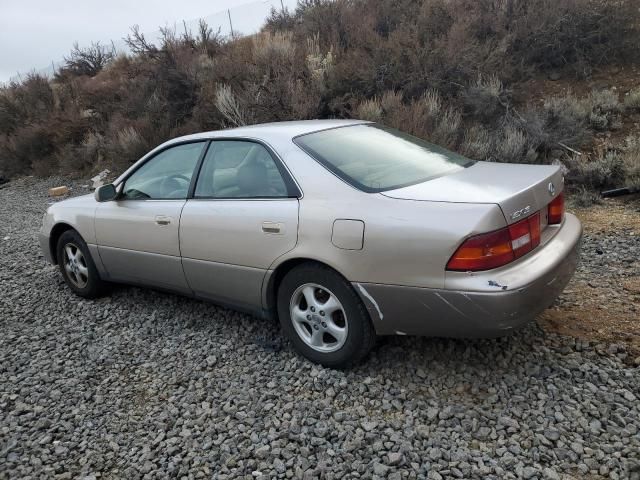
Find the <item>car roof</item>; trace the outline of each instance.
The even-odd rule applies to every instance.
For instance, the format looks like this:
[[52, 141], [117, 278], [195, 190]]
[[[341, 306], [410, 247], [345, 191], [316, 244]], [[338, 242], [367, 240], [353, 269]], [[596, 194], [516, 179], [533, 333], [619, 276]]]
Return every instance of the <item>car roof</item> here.
[[268, 140], [274, 137], [281, 139], [287, 137], [291, 139], [297, 136], [322, 130], [366, 123], [370, 122], [359, 120], [339, 120], [314, 120], [286, 121], [258, 124], [227, 129], [205, 132], [179, 137], [171, 140], [167, 143], [181, 142], [185, 141], [221, 137], [241, 137], [254, 138]]

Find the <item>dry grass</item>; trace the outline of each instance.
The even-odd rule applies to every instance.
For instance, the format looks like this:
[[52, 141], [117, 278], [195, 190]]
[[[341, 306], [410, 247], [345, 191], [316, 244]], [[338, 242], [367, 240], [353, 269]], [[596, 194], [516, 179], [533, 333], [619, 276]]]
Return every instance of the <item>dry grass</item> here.
[[356, 118], [366, 120], [377, 122], [381, 121], [383, 117], [383, 111], [379, 101], [376, 97], [372, 99], [363, 101], [361, 104], [359, 104], [356, 110]]
[[491, 155], [493, 142], [490, 132], [482, 126], [473, 126], [465, 131], [464, 138], [460, 148], [462, 154], [470, 158], [478, 160], [485, 160]]
[[624, 107], [633, 111], [640, 111], [640, 88], [635, 88], [628, 93], [624, 100]]
[[216, 106], [220, 112], [230, 125], [235, 126], [239, 126], [246, 125], [246, 121], [245, 116], [229, 85], [219, 85], [216, 95]]

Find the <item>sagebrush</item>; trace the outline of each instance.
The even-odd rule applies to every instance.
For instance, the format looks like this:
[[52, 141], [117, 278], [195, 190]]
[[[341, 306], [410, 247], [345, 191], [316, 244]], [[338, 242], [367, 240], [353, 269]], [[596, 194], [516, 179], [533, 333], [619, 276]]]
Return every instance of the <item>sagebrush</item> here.
[[[152, 147], [172, 137], [193, 132], [270, 121], [319, 118], [362, 118], [389, 124], [477, 159], [522, 162], [545, 162], [590, 145], [595, 135], [620, 127], [623, 112], [640, 110], [640, 88], [621, 100], [616, 92], [601, 89], [581, 98], [569, 95], [515, 102], [514, 98], [527, 98], [524, 80], [560, 70], [567, 79], [587, 78], [595, 68], [638, 63], [637, 43], [640, 13], [634, 0], [601, 1], [585, 0], [301, 0], [294, 12], [274, 10], [260, 33], [246, 37], [224, 38], [201, 21], [197, 33], [163, 28], [160, 40], [147, 39], [135, 25], [126, 40], [132, 53], [124, 55], [96, 42], [85, 49], [75, 45], [53, 80], [33, 74], [0, 88], [0, 174], [10, 176], [28, 173], [47, 175], [57, 171], [84, 173], [107, 166], [123, 169]], [[611, 157], [595, 158], [593, 166], [570, 164], [575, 181], [586, 182], [592, 188], [637, 176], [637, 162], [629, 161], [630, 153], [613, 152], [624, 159], [620, 173]]]

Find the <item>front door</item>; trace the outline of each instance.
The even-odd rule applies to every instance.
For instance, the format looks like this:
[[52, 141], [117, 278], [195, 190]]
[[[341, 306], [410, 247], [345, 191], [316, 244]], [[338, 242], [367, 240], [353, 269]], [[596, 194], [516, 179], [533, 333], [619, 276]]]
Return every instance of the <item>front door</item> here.
[[188, 200], [183, 210], [180, 228], [180, 245], [185, 275], [190, 286], [197, 294], [220, 302], [252, 309], [260, 308], [262, 283], [266, 272], [276, 259], [296, 246], [297, 238], [298, 216], [298, 189], [280, 162], [261, 144], [243, 140], [217, 140], [212, 143], [204, 159], [196, 185], [193, 198]]
[[99, 253], [110, 280], [146, 285], [188, 293], [189, 289], [181, 265], [179, 239], [180, 218], [188, 193], [191, 180], [199, 157], [206, 143], [201, 141], [172, 146], [155, 155], [136, 170], [125, 181], [118, 200], [99, 204], [96, 212], [95, 227]]

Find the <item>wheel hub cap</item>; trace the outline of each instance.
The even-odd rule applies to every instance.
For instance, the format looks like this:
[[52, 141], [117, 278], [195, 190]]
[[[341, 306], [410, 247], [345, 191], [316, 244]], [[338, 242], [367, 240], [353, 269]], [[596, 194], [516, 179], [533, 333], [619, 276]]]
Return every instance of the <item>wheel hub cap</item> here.
[[84, 288], [88, 282], [88, 267], [84, 255], [78, 246], [73, 243], [69, 243], [64, 246], [64, 267], [67, 274], [67, 277], [71, 283], [79, 288]]
[[311, 348], [320, 352], [327, 353], [335, 351], [341, 348], [347, 339], [348, 327], [347, 318], [343, 306], [335, 295], [323, 286], [311, 283], [307, 283], [298, 287], [292, 296], [290, 304], [290, 312], [291, 320], [298, 336]]

